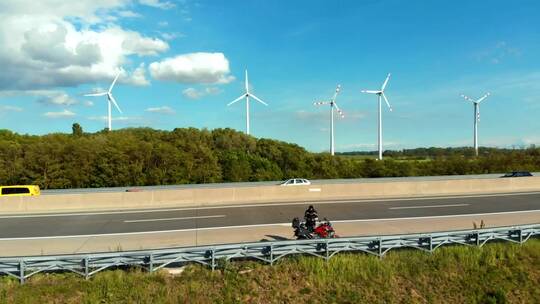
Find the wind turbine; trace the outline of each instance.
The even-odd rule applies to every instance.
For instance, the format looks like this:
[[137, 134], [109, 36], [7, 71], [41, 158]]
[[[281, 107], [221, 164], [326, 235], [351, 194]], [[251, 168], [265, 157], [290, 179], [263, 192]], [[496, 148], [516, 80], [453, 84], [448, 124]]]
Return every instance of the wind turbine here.
[[376, 94], [378, 97], [378, 159], [382, 161], [382, 151], [383, 147], [382, 140], [383, 142], [382, 135], [382, 99], [383, 97], [390, 111], [392, 111], [392, 108], [387, 98], [384, 93], [387, 85], [391, 75], [390, 72], [382, 85], [380, 90], [362, 90], [361, 93]]
[[480, 116], [479, 107], [480, 103], [490, 95], [489, 91], [488, 93], [487, 93], [479, 99], [475, 100], [466, 96], [462, 94], [461, 97], [462, 97], [466, 100], [472, 102], [474, 106], [474, 143], [475, 155], [478, 156], [478, 123], [480, 120]]
[[246, 134], [250, 135], [250, 125], [249, 106], [249, 98], [251, 97], [260, 103], [266, 106], [268, 106], [268, 104], [266, 103], [250, 92], [249, 93], [248, 72], [246, 68], [245, 73], [245, 93], [239, 97], [228, 104], [227, 106], [229, 106], [245, 98], [246, 100]]
[[112, 119], [111, 106], [111, 102], [115, 106], [120, 113], [122, 113], [122, 112], [112, 94], [112, 90], [120, 74], [120, 72], [119, 72], [114, 79], [110, 86], [108, 91], [106, 92], [102, 92], [85, 94], [84, 96], [107, 96], [108, 102], [108, 130], [111, 131], [112, 129]]
[[336, 102], [337, 95], [339, 94], [341, 87], [342, 86], [338, 84], [334, 94], [331, 100], [330, 101], [326, 101], [316, 102], [314, 104], [315, 106], [326, 105], [330, 105], [331, 128], [330, 137], [330, 152], [333, 157], [335, 151], [334, 144], [334, 108], [335, 108], [339, 115], [343, 118], [344, 118], [344, 114], [338, 106]]

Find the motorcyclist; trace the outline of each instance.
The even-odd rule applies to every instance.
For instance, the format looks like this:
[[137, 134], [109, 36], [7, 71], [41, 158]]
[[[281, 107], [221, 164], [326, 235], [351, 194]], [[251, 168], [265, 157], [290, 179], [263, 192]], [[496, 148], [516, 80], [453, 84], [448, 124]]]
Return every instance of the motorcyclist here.
[[313, 232], [315, 228], [318, 217], [317, 211], [314, 208], [311, 204], [305, 212], [304, 218], [305, 220], [307, 229], [311, 232]]
[[301, 222], [299, 218], [294, 218], [292, 222], [292, 226], [295, 230], [294, 232], [294, 236], [298, 239], [309, 239], [313, 238], [313, 235], [308, 230], [305, 225], [305, 223]]

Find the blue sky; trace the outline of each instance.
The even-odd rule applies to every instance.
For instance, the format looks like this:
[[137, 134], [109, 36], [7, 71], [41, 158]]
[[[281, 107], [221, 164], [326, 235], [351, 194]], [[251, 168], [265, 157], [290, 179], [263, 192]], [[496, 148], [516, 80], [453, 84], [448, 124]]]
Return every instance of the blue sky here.
[[428, 146], [472, 146], [473, 106], [459, 97], [461, 93], [477, 98], [488, 92], [493, 93], [481, 106], [479, 141], [482, 146], [512, 147], [540, 143], [540, 107], [539, 26], [540, 2], [521, 1], [511, 4], [507, 1], [247, 1], [80, 0], [77, 5], [50, 0], [40, 2], [7, 0], [0, 7], [0, 62], [5, 68], [0, 71], [0, 127], [24, 133], [70, 132], [72, 122], [79, 122], [87, 132], [105, 128], [106, 99], [80, 96], [97, 88], [106, 88], [119, 71], [121, 76], [113, 92], [124, 113], [113, 112], [113, 128], [146, 126], [159, 129], [180, 127], [245, 129], [245, 104], [226, 105], [242, 93], [244, 69], [248, 69], [253, 92], [270, 106], [251, 103], [251, 133], [257, 137], [266, 137], [293, 142], [317, 152], [329, 149], [329, 109], [313, 107], [313, 102], [331, 98], [337, 84], [343, 85], [337, 100], [345, 115], [345, 119], [336, 119], [336, 151], [375, 150], [377, 137], [377, 105], [375, 96], [359, 93], [363, 89], [378, 89], [388, 72], [393, 73], [386, 92], [394, 111], [383, 111], [385, 149], [397, 149]]

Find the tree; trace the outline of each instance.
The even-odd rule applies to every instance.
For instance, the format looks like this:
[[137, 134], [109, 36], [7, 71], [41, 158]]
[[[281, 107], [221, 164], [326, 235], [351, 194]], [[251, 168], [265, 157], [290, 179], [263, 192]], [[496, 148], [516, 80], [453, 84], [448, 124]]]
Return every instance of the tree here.
[[78, 123], [73, 123], [72, 128], [72, 135], [78, 137], [79, 137], [83, 135], [83, 130], [80, 124]]

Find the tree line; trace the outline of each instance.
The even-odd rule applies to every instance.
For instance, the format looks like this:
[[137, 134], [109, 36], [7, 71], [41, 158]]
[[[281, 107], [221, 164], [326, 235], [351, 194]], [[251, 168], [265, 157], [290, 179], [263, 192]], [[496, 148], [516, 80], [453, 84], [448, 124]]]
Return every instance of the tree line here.
[[[270, 139], [252, 137], [231, 129], [200, 130], [193, 128], [178, 128], [171, 131], [156, 130], [148, 128], [133, 128], [85, 134], [79, 124], [74, 124], [72, 134], [56, 133], [39, 136], [18, 134], [7, 130], [0, 130], [0, 185], [36, 184], [44, 189], [157, 185], [201, 183], [282, 180], [294, 177], [317, 179], [471, 174], [496, 173], [517, 170], [540, 171], [540, 149], [534, 147], [516, 150], [492, 149], [478, 157], [471, 157], [469, 153], [449, 153], [442, 155], [435, 153], [428, 158], [400, 159], [399, 155], [380, 161], [370, 158], [345, 155], [332, 157], [329, 153], [310, 153], [298, 145]], [[386, 156], [392, 156], [393, 151], [388, 151]]]

